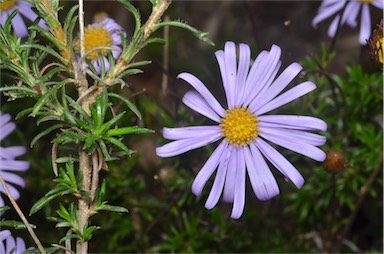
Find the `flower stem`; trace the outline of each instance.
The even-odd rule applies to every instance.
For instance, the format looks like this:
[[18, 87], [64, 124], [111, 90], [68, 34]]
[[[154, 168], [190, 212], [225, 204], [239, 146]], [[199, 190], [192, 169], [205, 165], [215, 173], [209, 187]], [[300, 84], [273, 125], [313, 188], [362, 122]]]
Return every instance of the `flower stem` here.
[[12, 205], [16, 211], [26, 227], [29, 233], [33, 239], [37, 247], [42, 254], [45, 254], [46, 252], [40, 241], [30, 225], [28, 221], [18, 205], [10, 192], [1, 174], [0, 175], [0, 181]]

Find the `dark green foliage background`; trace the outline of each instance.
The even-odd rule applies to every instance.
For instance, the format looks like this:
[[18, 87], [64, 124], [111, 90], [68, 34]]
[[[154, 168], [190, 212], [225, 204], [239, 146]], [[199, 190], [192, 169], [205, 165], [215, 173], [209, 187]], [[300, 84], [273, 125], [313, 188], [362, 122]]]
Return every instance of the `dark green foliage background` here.
[[[131, 157], [109, 163], [109, 172], [103, 172], [102, 178], [106, 180], [108, 204], [126, 207], [130, 213], [122, 214], [102, 212], [92, 217], [92, 224], [100, 226], [90, 243], [90, 253], [121, 253], [174, 252], [178, 253], [229, 252], [275, 253], [282, 252], [361, 252], [374, 253], [383, 251], [383, 189], [382, 156], [383, 82], [382, 67], [369, 59], [367, 47], [358, 46], [356, 30], [346, 28], [340, 31], [333, 54], [326, 52], [332, 40], [326, 37], [327, 21], [316, 30], [310, 26], [320, 2], [234, 1], [201, 2], [197, 1], [176, 1], [166, 13], [173, 18], [179, 17], [201, 30], [210, 32], [216, 47], [204, 45], [187, 32], [171, 28], [169, 40], [169, 72], [163, 72], [162, 63], [163, 47], [156, 44], [139, 54], [138, 60], [152, 60], [153, 64], [145, 68], [145, 73], [126, 79], [130, 92], [114, 90], [122, 95], [139, 93], [131, 99], [143, 114], [143, 121], [139, 122], [133, 113], [126, 114], [119, 125], [138, 125], [156, 130], [154, 135], [137, 136], [124, 139], [125, 143], [137, 150]], [[251, 44], [253, 59], [260, 50], [268, 49], [274, 43], [282, 47], [282, 69], [296, 60], [306, 68], [291, 86], [307, 79], [315, 82], [318, 88], [306, 96], [273, 112], [317, 116], [328, 123], [327, 142], [322, 150], [335, 149], [343, 152], [347, 160], [347, 167], [332, 177], [320, 164], [289, 151], [279, 149], [302, 173], [307, 183], [298, 191], [274, 169], [272, 170], [279, 182], [282, 195], [265, 202], [258, 201], [247, 185], [246, 209], [241, 219], [236, 221], [229, 218], [231, 206], [221, 203], [209, 212], [203, 207], [211, 186], [206, 186], [203, 196], [197, 199], [190, 191], [194, 177], [214, 149], [215, 145], [195, 150], [174, 158], [160, 159], [154, 153], [155, 147], [165, 143], [161, 136], [162, 126], [170, 127], [209, 124], [204, 118], [184, 106], [181, 102], [182, 95], [192, 87], [176, 79], [177, 74], [184, 71], [193, 73], [202, 80], [219, 100], [224, 101], [219, 71], [213, 53], [222, 48], [226, 40]], [[21, 192], [20, 205], [25, 212], [53, 186], [53, 174], [50, 159], [51, 141], [56, 135], [52, 134], [41, 140], [27, 152], [26, 158], [31, 162], [31, 169], [22, 175], [28, 184]], [[67, 232], [55, 229], [55, 223], [46, 220], [58, 207], [59, 200], [32, 216], [29, 221], [38, 226], [36, 232], [45, 246], [55, 243]], [[36, 126], [34, 118], [24, 118], [17, 121], [18, 130], [1, 145], [20, 144], [28, 147], [34, 136], [46, 128], [44, 124]], [[94, 12], [105, 11], [127, 29], [128, 35], [133, 29], [117, 2], [86, 2], [86, 18], [90, 23]], [[346, 236], [350, 242], [341, 242], [340, 237], [370, 176], [378, 167], [380, 168]], [[7, 103], [3, 95], [1, 110], [14, 116], [32, 102], [26, 99]], [[167, 94], [161, 94], [161, 78], [164, 73], [169, 79]], [[151, 12], [146, 2], [133, 2], [146, 16]], [[13, 230], [15, 236], [24, 236], [29, 246], [33, 244], [24, 230]], [[378, 23], [378, 11], [372, 9], [372, 24]], [[8, 219], [18, 219], [9, 211], [4, 215]], [[73, 3], [64, 1], [64, 11]], [[63, 199], [62, 204], [72, 201]]]

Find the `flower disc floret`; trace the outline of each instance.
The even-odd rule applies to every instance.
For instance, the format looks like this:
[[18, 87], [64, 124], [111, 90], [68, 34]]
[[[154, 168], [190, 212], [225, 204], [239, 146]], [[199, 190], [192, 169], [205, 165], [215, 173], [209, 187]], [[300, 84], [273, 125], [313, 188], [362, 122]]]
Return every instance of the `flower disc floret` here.
[[241, 146], [249, 144], [252, 141], [258, 136], [259, 131], [257, 127], [257, 123], [258, 121], [254, 114], [252, 114], [247, 108], [238, 107], [228, 110], [222, 121], [220, 125], [222, 129], [222, 135], [227, 139], [229, 143], [237, 146]]
[[[110, 47], [113, 45], [112, 38], [109, 32], [103, 27], [96, 27], [92, 28], [88, 26], [85, 30], [84, 39], [85, 52], [89, 52], [86, 57], [90, 60], [97, 60], [98, 58], [98, 51], [95, 50], [91, 52], [91, 50], [100, 47]], [[107, 56], [108, 50], [106, 49], [100, 49], [100, 53], [104, 56]], [[78, 43], [77, 47], [79, 50], [80, 46], [79, 43]]]
[[8, 1], [4, 1], [3, 3], [0, 3], [0, 11], [6, 11], [10, 9], [17, 4], [17, 0], [6, 0]]

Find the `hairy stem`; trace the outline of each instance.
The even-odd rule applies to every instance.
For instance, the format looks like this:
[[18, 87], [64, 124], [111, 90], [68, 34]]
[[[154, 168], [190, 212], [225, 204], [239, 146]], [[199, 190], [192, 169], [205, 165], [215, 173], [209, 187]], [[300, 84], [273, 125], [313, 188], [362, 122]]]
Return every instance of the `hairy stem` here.
[[[82, 180], [83, 190], [89, 194], [91, 182], [91, 163], [90, 158], [87, 151], [83, 151], [80, 147], [79, 162], [80, 171], [82, 174]], [[90, 204], [90, 200], [88, 196], [82, 196], [78, 202], [79, 207], [78, 216], [78, 230], [83, 233], [84, 228], [88, 225], [90, 212], [89, 209]], [[86, 254], [88, 251], [88, 242], [81, 240], [77, 240], [77, 254]]]
[[25, 216], [18, 205], [10, 192], [6, 183], [1, 174], [0, 175], [0, 181], [12, 205], [16, 211], [26, 227], [29, 233], [33, 239], [37, 247], [42, 254], [46, 254], [45, 250], [37, 236], [33, 230]]

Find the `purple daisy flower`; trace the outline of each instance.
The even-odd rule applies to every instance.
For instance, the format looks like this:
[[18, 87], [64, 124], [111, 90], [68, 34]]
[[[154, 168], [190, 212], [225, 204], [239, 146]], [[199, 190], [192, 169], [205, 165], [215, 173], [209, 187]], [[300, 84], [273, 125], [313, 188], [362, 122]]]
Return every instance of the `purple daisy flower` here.
[[[4, 114], [0, 112], [0, 174], [4, 179], [14, 199], [18, 199], [20, 195], [17, 189], [12, 185], [16, 185], [21, 187], [25, 187], [25, 181], [18, 175], [12, 172], [25, 171], [29, 169], [29, 162], [21, 160], [17, 160], [16, 157], [20, 156], [25, 154], [26, 150], [25, 146], [17, 146], [5, 147], [1, 146], [1, 141], [11, 133], [17, 126], [12, 122], [10, 122], [11, 118], [10, 114]], [[0, 206], [4, 206], [4, 201], [0, 194]], [[0, 192], [5, 193], [4, 187], [0, 184]]]
[[265, 115], [265, 114], [306, 94], [317, 87], [311, 81], [304, 82], [280, 94], [303, 68], [297, 63], [292, 63], [275, 79], [281, 64], [280, 58], [281, 48], [273, 44], [270, 51], [262, 51], [255, 60], [250, 70], [250, 47], [245, 44], [239, 44], [239, 59], [237, 64], [236, 45], [232, 42], [226, 42], [224, 51], [220, 50], [215, 53], [220, 69], [228, 106], [226, 111], [198, 78], [188, 73], [182, 73], [177, 76], [192, 85], [197, 90], [187, 92], [183, 98], [184, 104], [217, 123], [216, 125], [175, 128], [163, 128], [164, 137], [173, 141], [156, 149], [157, 155], [161, 157], [171, 157], [209, 144], [221, 140], [218, 146], [197, 175], [192, 186], [192, 190], [195, 195], [200, 196], [204, 186], [217, 168], [213, 185], [205, 205], [207, 209], [214, 208], [222, 194], [225, 202], [233, 203], [231, 218], [238, 219], [242, 215], [245, 204], [246, 177], [247, 173], [254, 192], [259, 200], [267, 200], [279, 194], [279, 187], [266, 161], [267, 160], [283, 174], [287, 180], [291, 180], [298, 189], [303, 185], [304, 179], [295, 167], [282, 155], [266, 141], [272, 142], [280, 146], [304, 155], [318, 161], [323, 161], [327, 155], [317, 147], [323, 145], [326, 141], [325, 137], [310, 132], [320, 130], [325, 131], [327, 126], [323, 120], [308, 116], [284, 115]]
[[[112, 54], [115, 60], [120, 56], [121, 52], [121, 47], [118, 47], [122, 44], [122, 40], [120, 34], [126, 35], [122, 27], [113, 20], [114, 19], [106, 18], [100, 22], [89, 25], [85, 28], [84, 41], [86, 56], [87, 59], [90, 60], [96, 71], [99, 75], [101, 71], [101, 61], [104, 61], [105, 71], [106, 73], [109, 69], [110, 64], [107, 57], [109, 50], [107, 49], [103, 49], [102, 47], [113, 47]], [[76, 54], [80, 55], [80, 42], [78, 39], [75, 45]], [[100, 52], [103, 58], [99, 58], [99, 53]]]
[[[38, 16], [32, 9], [33, 5], [25, 1], [21, 0], [6, 0], [0, 4], [0, 24], [4, 27], [6, 21], [13, 11], [18, 10], [18, 12], [12, 21], [12, 26], [15, 32], [17, 37], [23, 38], [28, 36], [28, 30], [24, 21], [22, 15], [31, 21], [37, 20]], [[45, 29], [49, 30], [44, 20], [40, 20], [38, 25]]]
[[371, 33], [371, 20], [369, 6], [370, 4], [378, 8], [383, 9], [383, 0], [353, 0], [348, 2], [348, 4], [346, 0], [323, 0], [321, 5], [316, 16], [312, 21], [312, 25], [316, 28], [318, 23], [341, 11], [346, 3], [347, 4], [344, 11], [340, 21], [340, 14], [337, 15], [333, 20], [328, 30], [328, 34], [330, 37], [334, 37], [336, 33], [337, 28], [339, 21], [341, 26], [345, 24], [351, 27], [356, 27], [357, 23], [357, 17], [361, 8], [361, 22], [360, 26], [359, 43], [364, 46], [367, 42], [366, 40], [370, 37]]
[[23, 239], [19, 237], [14, 238], [9, 230], [2, 230], [4, 231], [0, 231], [0, 253], [5, 254], [9, 254], [11, 253], [16, 254], [20, 254], [26, 251], [26, 247], [25, 243]]

